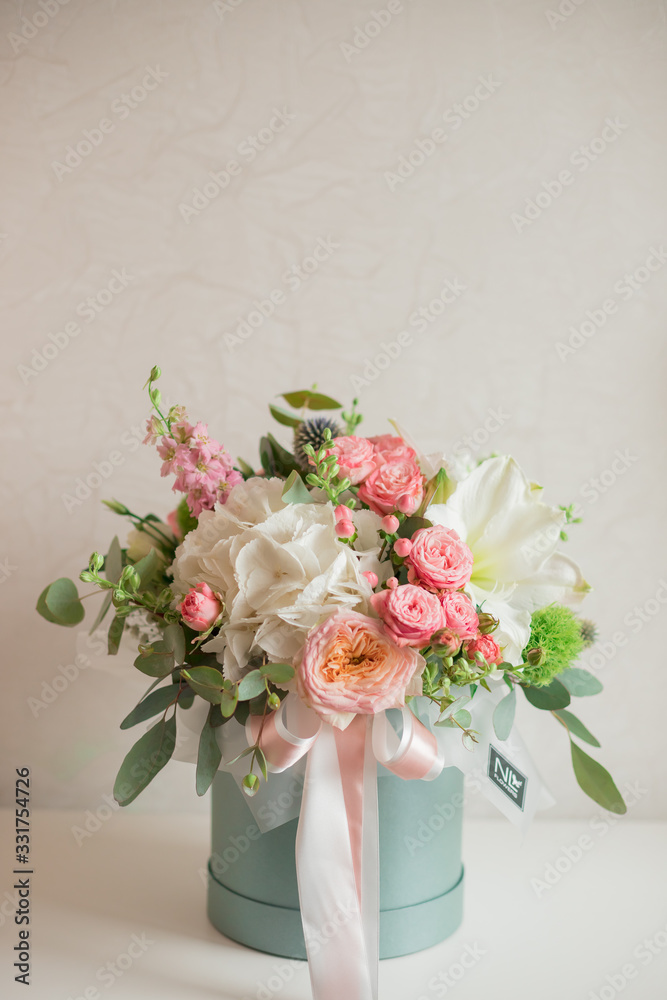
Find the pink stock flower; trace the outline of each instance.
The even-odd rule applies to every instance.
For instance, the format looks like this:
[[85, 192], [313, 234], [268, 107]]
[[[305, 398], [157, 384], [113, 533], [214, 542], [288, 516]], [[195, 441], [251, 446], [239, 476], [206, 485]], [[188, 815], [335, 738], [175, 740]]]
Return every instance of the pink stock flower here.
[[472, 602], [468, 596], [458, 591], [450, 591], [442, 594], [441, 601], [446, 621], [446, 627], [457, 635], [460, 640], [472, 639], [477, 635], [479, 623], [478, 615]]
[[463, 650], [467, 658], [471, 660], [475, 659], [475, 653], [481, 653], [489, 665], [496, 664], [502, 662], [502, 654], [499, 646], [495, 639], [490, 635], [479, 634], [478, 636], [464, 643]]
[[373, 437], [368, 439], [373, 445], [378, 464], [383, 464], [388, 462], [405, 461], [416, 461], [416, 452], [401, 437], [387, 434]]
[[352, 485], [357, 485], [365, 480], [376, 468], [375, 456], [373, 446], [368, 439], [355, 436], [342, 436], [334, 438], [331, 447], [327, 450], [327, 455], [335, 454], [340, 469], [339, 478], [349, 478]]
[[357, 714], [376, 714], [386, 709], [404, 706], [406, 694], [420, 694], [424, 661], [412, 647], [399, 647], [387, 634], [380, 622], [353, 611], [339, 611], [309, 633], [297, 672], [297, 689], [301, 698], [326, 721], [340, 729], [345, 729]]
[[471, 551], [454, 530], [437, 525], [432, 527], [419, 529], [412, 538], [413, 547], [407, 559], [409, 566], [408, 574], [410, 581], [435, 590], [456, 590], [468, 584], [472, 573], [473, 557]]
[[[171, 423], [170, 434], [161, 436], [156, 449], [163, 460], [161, 476], [176, 475], [172, 490], [187, 494], [188, 506], [194, 517], [198, 517], [202, 510], [211, 509], [219, 502], [224, 503], [231, 488], [242, 481], [242, 475], [232, 467], [231, 459], [218, 441], [209, 437], [207, 425], [201, 422], [193, 425], [188, 422], [183, 409], [178, 407], [177, 414], [179, 419]], [[150, 419], [148, 425], [147, 440], [151, 438], [155, 426]]]
[[417, 464], [412, 460], [401, 460], [384, 464], [369, 476], [358, 492], [359, 499], [366, 503], [375, 513], [381, 515], [389, 514], [398, 508], [399, 502], [406, 498], [405, 507], [409, 499], [412, 513], [418, 508], [423, 496], [423, 476]]
[[180, 610], [184, 621], [191, 628], [198, 631], [205, 631], [215, 623], [222, 611], [222, 603], [206, 582], [199, 583], [187, 593], [180, 606]]
[[398, 646], [410, 646], [421, 647], [427, 645], [432, 635], [445, 627], [446, 621], [442, 606], [436, 595], [416, 586], [407, 584], [372, 595], [371, 602], [373, 608], [384, 623], [386, 630]]

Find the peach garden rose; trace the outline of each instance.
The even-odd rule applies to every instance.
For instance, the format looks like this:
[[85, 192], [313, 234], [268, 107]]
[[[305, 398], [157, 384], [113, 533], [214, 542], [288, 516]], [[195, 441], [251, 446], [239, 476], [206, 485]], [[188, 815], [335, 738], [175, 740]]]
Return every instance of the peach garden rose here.
[[[384, 623], [386, 629], [397, 645], [422, 647], [428, 644], [432, 635], [445, 627], [447, 623], [442, 606], [436, 595], [417, 586], [406, 584], [371, 595], [371, 603], [373, 608]], [[476, 628], [471, 634], [476, 634]]]
[[437, 525], [432, 527], [419, 529], [412, 538], [413, 546], [407, 558], [410, 581], [438, 591], [451, 590], [458, 590], [470, 581], [473, 565], [473, 557], [471, 551], [454, 530]]
[[375, 714], [390, 708], [403, 707], [406, 695], [421, 694], [421, 676], [425, 663], [416, 650], [408, 646], [400, 647], [391, 639], [380, 622], [353, 611], [342, 611], [336, 613], [310, 632], [297, 671], [297, 689], [301, 698], [326, 721], [344, 730], [357, 714]]

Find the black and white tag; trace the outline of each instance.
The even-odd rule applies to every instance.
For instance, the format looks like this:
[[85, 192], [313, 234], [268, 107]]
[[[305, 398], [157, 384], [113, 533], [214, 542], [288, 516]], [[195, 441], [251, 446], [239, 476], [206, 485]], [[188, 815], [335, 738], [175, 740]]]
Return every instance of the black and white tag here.
[[519, 809], [523, 812], [526, 792], [527, 778], [497, 750], [491, 743], [489, 749], [488, 774], [489, 779], [509, 797]]

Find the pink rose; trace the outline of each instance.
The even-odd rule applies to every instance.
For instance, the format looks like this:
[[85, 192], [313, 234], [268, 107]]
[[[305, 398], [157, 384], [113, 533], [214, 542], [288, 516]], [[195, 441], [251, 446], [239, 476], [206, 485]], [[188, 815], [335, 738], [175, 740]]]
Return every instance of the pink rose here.
[[502, 662], [502, 656], [499, 645], [491, 635], [481, 634], [468, 642], [464, 643], [463, 650], [466, 657], [470, 660], [474, 660], [477, 651], [482, 654], [489, 665], [496, 664]]
[[416, 453], [401, 437], [387, 434], [373, 437], [367, 439], [373, 444], [376, 457], [379, 461], [375, 464], [383, 464], [388, 462], [403, 461], [416, 461]]
[[420, 647], [428, 644], [432, 635], [445, 627], [446, 621], [441, 603], [435, 595], [419, 587], [407, 584], [372, 595], [371, 604], [384, 623], [386, 630], [398, 646], [411, 646]]
[[397, 646], [378, 621], [352, 611], [339, 611], [309, 633], [297, 672], [297, 689], [301, 699], [326, 721], [340, 729], [345, 729], [357, 714], [376, 714], [386, 709], [404, 706], [406, 694], [420, 694], [424, 661], [414, 648]]
[[407, 559], [409, 566], [408, 574], [410, 581], [437, 590], [456, 590], [468, 584], [472, 573], [473, 559], [471, 551], [454, 530], [438, 526], [420, 529], [412, 536], [413, 547]]
[[354, 436], [344, 436], [333, 439], [332, 446], [328, 449], [327, 454], [336, 456], [340, 470], [339, 474], [340, 478], [349, 478], [352, 485], [357, 485], [365, 480], [375, 469], [377, 465], [373, 446], [368, 439]]
[[418, 509], [423, 497], [423, 476], [417, 464], [412, 460], [401, 460], [396, 462], [388, 462], [371, 474], [358, 492], [359, 499], [366, 503], [375, 513], [382, 515], [388, 514], [399, 508], [405, 513], [413, 513]]
[[190, 628], [199, 631], [205, 631], [215, 623], [222, 611], [222, 604], [207, 583], [200, 582], [187, 593], [180, 606], [180, 610], [184, 621]]
[[477, 635], [479, 623], [478, 615], [472, 602], [468, 596], [460, 592], [451, 591], [443, 593], [441, 601], [446, 621], [446, 627], [457, 635], [460, 640], [471, 639]]

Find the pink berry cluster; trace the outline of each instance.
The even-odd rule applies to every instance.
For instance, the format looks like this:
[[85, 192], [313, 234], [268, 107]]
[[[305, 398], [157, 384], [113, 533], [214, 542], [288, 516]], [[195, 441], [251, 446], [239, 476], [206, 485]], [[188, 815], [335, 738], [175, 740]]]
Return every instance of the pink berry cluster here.
[[177, 413], [177, 420], [172, 422], [168, 434], [157, 435], [155, 418], [149, 419], [147, 441], [157, 442], [157, 450], [163, 461], [160, 474], [164, 477], [171, 474], [177, 476], [173, 486], [174, 491], [186, 494], [187, 504], [193, 516], [198, 517], [202, 511], [212, 509], [216, 503], [224, 503], [231, 488], [242, 481], [242, 475], [232, 467], [231, 459], [219, 442], [208, 436], [208, 426], [202, 422], [192, 425], [187, 420], [183, 410]]

